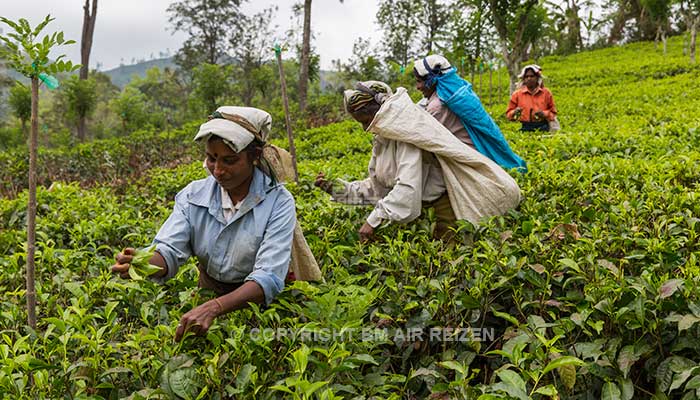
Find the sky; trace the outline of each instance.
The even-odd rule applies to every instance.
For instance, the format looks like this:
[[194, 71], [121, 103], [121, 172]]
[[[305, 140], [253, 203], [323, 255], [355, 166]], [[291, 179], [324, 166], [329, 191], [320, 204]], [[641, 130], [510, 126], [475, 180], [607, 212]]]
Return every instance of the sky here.
[[[167, 52], [174, 54], [187, 37], [184, 32], [173, 33], [168, 21], [167, 6], [175, 0], [99, 0], [96, 23], [89, 66], [103, 71], [117, 67], [121, 64], [131, 64], [133, 60], [159, 58]], [[358, 37], [369, 38], [374, 46], [382, 38], [376, 22], [377, 1], [373, 0], [346, 0], [342, 3], [338, 0], [313, 0], [312, 5], [312, 26], [315, 36], [313, 44], [320, 55], [322, 69], [331, 69], [333, 59], [345, 61], [351, 56], [353, 44]], [[13, 20], [25, 18], [34, 26], [48, 14], [56, 19], [44, 29], [45, 33], [63, 31], [66, 38], [76, 40], [76, 44], [60, 48], [53, 55], [66, 54], [67, 58], [76, 63], [80, 63], [80, 39], [82, 27], [84, 0], [0, 0], [0, 16]], [[280, 37], [292, 26], [292, 6], [300, 0], [251, 0], [240, 7], [245, 14], [253, 14], [272, 5], [278, 5], [275, 21]], [[0, 23], [0, 28], [7, 34], [7, 27]]]

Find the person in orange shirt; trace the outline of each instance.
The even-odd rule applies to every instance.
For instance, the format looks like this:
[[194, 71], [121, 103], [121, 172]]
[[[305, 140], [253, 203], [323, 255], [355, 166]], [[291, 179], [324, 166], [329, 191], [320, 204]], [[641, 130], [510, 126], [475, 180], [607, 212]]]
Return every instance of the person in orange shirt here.
[[521, 80], [518, 88], [511, 96], [506, 113], [506, 117], [512, 121], [518, 120], [522, 123], [521, 131], [533, 131], [538, 130], [545, 131], [554, 130], [550, 128], [553, 122], [556, 122], [556, 116], [557, 112], [551, 92], [543, 86], [543, 80], [541, 69], [538, 65], [532, 64], [524, 67], [519, 76]]

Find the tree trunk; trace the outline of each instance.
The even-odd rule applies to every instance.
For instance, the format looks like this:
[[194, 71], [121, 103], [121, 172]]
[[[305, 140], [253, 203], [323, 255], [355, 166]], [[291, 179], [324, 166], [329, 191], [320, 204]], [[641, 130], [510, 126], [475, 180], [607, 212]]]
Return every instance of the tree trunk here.
[[307, 98], [309, 75], [310, 53], [311, 27], [311, 10], [312, 0], [304, 0], [304, 15], [303, 38], [300, 70], [299, 85], [299, 109], [302, 114], [305, 111]]
[[691, 63], [696, 63], [696, 41], [697, 33], [698, 17], [693, 18], [690, 28], [691, 28], [690, 33], [690, 38], [689, 49], [690, 59]]
[[86, 138], [86, 119], [84, 116], [80, 116], [78, 121], [77, 128], [77, 134], [79, 141], [84, 142]]
[[32, 102], [31, 105], [31, 125], [29, 149], [30, 153], [29, 161], [29, 195], [27, 217], [27, 237], [26, 278], [28, 324], [34, 329], [36, 329], [36, 302], [35, 279], [35, 247], [37, 200], [36, 201], [37, 181], [37, 158], [38, 136], [38, 104], [39, 98], [38, 89], [39, 85], [37, 76], [31, 79]]
[[79, 74], [80, 79], [83, 80], [87, 79], [89, 70], [89, 61], [93, 38], [97, 7], [97, 0], [92, 1], [91, 13], [90, 10], [90, 0], [85, 0], [85, 3], [83, 7], [84, 11], [83, 27], [82, 31], [81, 48], [81, 66]]
[[528, 0], [521, 4], [517, 21], [517, 27], [514, 36], [510, 39], [509, 31], [510, 29], [506, 14], [497, 12], [500, 8], [497, 0], [489, 0], [489, 4], [492, 13], [494, 24], [502, 45], [503, 58], [509, 73], [510, 81], [510, 93], [514, 92], [517, 82], [517, 76], [519, 72], [519, 65], [523, 58], [527, 45], [524, 39], [525, 31], [530, 11], [537, 4], [537, 0]]
[[621, 0], [618, 4], [618, 9], [615, 16], [613, 25], [610, 31], [607, 43], [610, 45], [617, 43], [622, 38], [622, 34], [625, 24], [629, 18], [627, 10], [628, 4], [628, 0]]
[[662, 40], [661, 38], [663, 45], [663, 54], [666, 55], [667, 53], [667, 38], [665, 30], [662, 33]]

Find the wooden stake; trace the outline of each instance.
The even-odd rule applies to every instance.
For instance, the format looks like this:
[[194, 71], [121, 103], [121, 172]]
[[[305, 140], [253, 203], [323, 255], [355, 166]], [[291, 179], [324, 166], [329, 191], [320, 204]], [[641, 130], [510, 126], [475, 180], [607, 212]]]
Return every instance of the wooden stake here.
[[36, 301], [35, 278], [35, 260], [36, 224], [37, 202], [36, 198], [37, 186], [37, 158], [38, 136], [38, 91], [39, 85], [38, 78], [35, 76], [31, 78], [31, 88], [32, 98], [31, 109], [30, 146], [29, 185], [29, 196], [27, 216], [27, 240], [26, 275], [28, 324], [34, 329], [36, 329]]
[[281, 47], [277, 44], [274, 49], [277, 59], [280, 78], [281, 89], [285, 114], [286, 128], [288, 137], [289, 145], [294, 171], [294, 179], [297, 184], [298, 182], [298, 174], [296, 153], [289, 109], [288, 99], [286, 87], [286, 83], [281, 55]]

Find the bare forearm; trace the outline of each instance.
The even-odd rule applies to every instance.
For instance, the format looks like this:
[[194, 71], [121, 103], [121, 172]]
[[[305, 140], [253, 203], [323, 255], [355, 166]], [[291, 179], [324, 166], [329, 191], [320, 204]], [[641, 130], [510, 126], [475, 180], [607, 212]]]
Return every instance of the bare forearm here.
[[168, 271], [168, 268], [165, 260], [161, 254], [157, 251], [155, 251], [153, 255], [149, 260], [150, 264], [158, 266], [162, 268], [161, 271], [158, 272], [153, 275], [153, 277], [162, 277], [166, 275]]
[[263, 304], [265, 301], [265, 297], [263, 289], [254, 281], [247, 281], [237, 289], [225, 295], [219, 297], [215, 300], [210, 301], [215, 303], [218, 301], [221, 310], [218, 315], [225, 314], [239, 309], [247, 307], [249, 303]]

